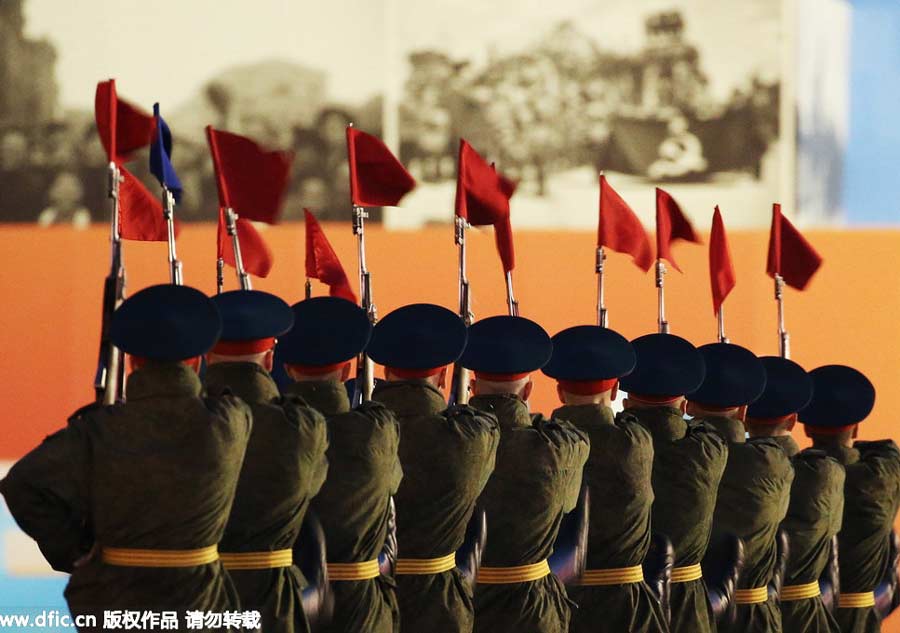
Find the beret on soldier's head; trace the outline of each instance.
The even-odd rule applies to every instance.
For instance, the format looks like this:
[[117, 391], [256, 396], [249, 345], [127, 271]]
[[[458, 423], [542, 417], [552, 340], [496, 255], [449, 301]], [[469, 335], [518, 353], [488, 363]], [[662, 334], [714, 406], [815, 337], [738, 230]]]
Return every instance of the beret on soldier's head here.
[[738, 345], [727, 343], [713, 343], [701, 346], [698, 350], [703, 358], [706, 369], [705, 377], [699, 388], [690, 395], [689, 399], [699, 404], [726, 408], [748, 405], [756, 401], [765, 389], [767, 377], [764, 366], [758, 357], [749, 350]]
[[468, 330], [468, 341], [460, 362], [462, 366], [473, 371], [491, 374], [512, 374], [529, 373], [543, 367], [550, 359], [553, 348], [549, 335], [539, 324], [522, 317], [501, 315], [490, 317], [474, 323]]
[[294, 326], [280, 341], [277, 352], [280, 361], [291, 364], [311, 366], [325, 366], [349, 361], [367, 348], [373, 328], [365, 311], [353, 302], [339, 297], [322, 296], [301, 301], [293, 306]]
[[257, 290], [236, 290], [214, 295], [211, 300], [216, 304], [222, 319], [223, 325], [220, 341], [250, 341], [278, 337], [290, 330], [294, 321], [294, 316], [289, 305], [280, 298], [272, 294]]
[[371, 341], [366, 351], [373, 361], [383, 366], [415, 370], [436, 368], [455, 362], [463, 353], [467, 340], [467, 328], [460, 317], [448, 309], [432, 304], [412, 304], [400, 308], [388, 314], [374, 327]]
[[796, 413], [805, 407], [810, 401], [813, 391], [813, 382], [808, 373], [798, 364], [790, 360], [775, 356], [760, 357], [767, 376], [766, 386], [760, 398], [750, 405], [747, 411], [747, 418], [764, 419], [778, 418]]
[[636, 356], [636, 363], [634, 371], [620, 381], [621, 388], [628, 393], [653, 396], [681, 396], [690, 394], [697, 390], [704, 380], [706, 372], [704, 359], [698, 350], [687, 340], [671, 334], [654, 333], [637, 338], [632, 343]]
[[594, 381], [620, 378], [629, 374], [635, 368], [636, 356], [632, 344], [620, 334], [612, 330], [594, 325], [583, 325], [568, 328], [558, 333], [552, 338], [553, 346], [553, 354], [550, 361], [543, 369], [543, 373], [554, 379], [570, 381]]
[[113, 315], [110, 331], [110, 336], [114, 345], [130, 355], [160, 361], [179, 361], [205, 354], [214, 346], [221, 333], [222, 321], [215, 303], [201, 291], [187, 286], [166, 284], [148, 287], [125, 300]]
[[821, 427], [843, 427], [861, 422], [868, 416], [874, 406], [875, 388], [865, 375], [851, 367], [840, 365], [826, 365], [813, 370], [809, 374], [813, 383], [813, 395], [811, 401], [799, 414], [799, 421], [806, 425]]

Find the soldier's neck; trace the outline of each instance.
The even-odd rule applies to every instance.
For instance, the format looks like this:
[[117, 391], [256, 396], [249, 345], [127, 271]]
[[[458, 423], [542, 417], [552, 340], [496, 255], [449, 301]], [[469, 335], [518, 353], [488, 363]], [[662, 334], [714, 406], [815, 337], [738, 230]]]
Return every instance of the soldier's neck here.
[[299, 396], [312, 407], [326, 416], [338, 415], [350, 411], [350, 402], [346, 387], [340, 380], [334, 379], [327, 380], [307, 380], [295, 382], [284, 388], [284, 394]]
[[469, 404], [475, 408], [496, 415], [502, 428], [526, 427], [531, 425], [531, 416], [528, 408], [528, 404], [515, 394], [507, 393], [503, 394], [488, 394], [476, 395], [472, 397]]
[[256, 363], [243, 361], [235, 362], [218, 362], [210, 364], [206, 371], [205, 382], [210, 393], [218, 392], [228, 389], [247, 403], [257, 403], [268, 402], [279, 396], [278, 388], [271, 376], [266, 370]]

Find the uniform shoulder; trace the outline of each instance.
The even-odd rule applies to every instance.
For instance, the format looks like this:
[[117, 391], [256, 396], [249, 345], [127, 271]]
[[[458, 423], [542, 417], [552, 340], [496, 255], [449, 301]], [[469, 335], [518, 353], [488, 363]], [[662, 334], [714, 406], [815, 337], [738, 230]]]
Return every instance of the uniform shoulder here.
[[207, 395], [203, 400], [204, 404], [211, 415], [233, 422], [244, 422], [252, 424], [252, 408], [243, 400], [226, 389], [217, 395]]
[[635, 438], [636, 441], [652, 443], [652, 434], [640, 421], [636, 416], [628, 411], [622, 411], [615, 416], [615, 426], [623, 431], [627, 434]]
[[737, 444], [730, 448], [737, 453], [739, 457], [743, 457], [742, 453], [752, 452], [758, 461], [759, 461], [771, 470], [779, 470], [785, 472], [792, 471], [792, 467], [791, 459], [774, 438], [768, 437], [757, 437], [748, 439], [744, 445]]
[[554, 417], [548, 418], [539, 413], [532, 417], [531, 430], [536, 434], [540, 441], [561, 451], [589, 449], [590, 443], [589, 436], [567, 420]]
[[327, 422], [334, 438], [344, 437], [371, 438], [363, 441], [369, 441], [378, 436], [395, 438], [399, 436], [399, 423], [397, 417], [390, 409], [379, 403], [371, 401], [362, 404], [351, 410], [337, 414], [328, 417]]
[[497, 416], [490, 412], [482, 411], [467, 405], [452, 405], [439, 414], [443, 418], [454, 427], [467, 434], [478, 435], [482, 434], [499, 435], [500, 427]]
[[859, 451], [861, 463], [872, 469], [876, 475], [900, 477], [900, 449], [893, 440], [887, 439], [875, 441], [857, 441], [853, 446]]
[[715, 427], [707, 422], [700, 420], [688, 420], [687, 427], [685, 435], [680, 442], [690, 444], [695, 444], [705, 450], [723, 457], [727, 457], [729, 449], [728, 441], [717, 431]]
[[321, 426], [325, 427], [325, 418], [319, 411], [313, 408], [301, 397], [294, 395], [284, 395], [274, 401], [271, 405], [266, 405], [279, 408], [283, 411], [286, 418], [291, 425], [299, 429], [304, 428]]

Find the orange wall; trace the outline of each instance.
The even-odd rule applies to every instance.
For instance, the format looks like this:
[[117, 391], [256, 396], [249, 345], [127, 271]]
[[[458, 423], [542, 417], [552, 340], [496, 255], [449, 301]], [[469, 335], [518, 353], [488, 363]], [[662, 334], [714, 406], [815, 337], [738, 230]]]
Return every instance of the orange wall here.
[[[70, 412], [91, 400], [98, 339], [102, 280], [108, 269], [107, 230], [99, 225], [84, 233], [63, 228], [39, 229], [22, 226], [0, 226], [2, 320], [0, 324], [0, 397], [5, 411], [0, 420], [0, 459], [18, 457], [63, 423]], [[875, 411], [861, 432], [865, 438], [898, 436], [892, 412], [900, 410], [898, 334], [900, 330], [900, 231], [811, 231], [807, 234], [826, 260], [806, 293], [787, 290], [786, 319], [792, 338], [793, 358], [808, 368], [834, 361], [854, 365], [869, 375], [879, 392]], [[591, 232], [520, 231], [516, 236], [518, 263], [514, 276], [522, 315], [538, 320], [551, 334], [570, 325], [593, 322], [595, 301], [594, 238]], [[456, 308], [456, 254], [449, 225], [412, 232], [387, 232], [374, 228], [367, 229], [369, 262], [375, 300], [381, 315], [405, 303], [427, 301]], [[729, 236], [739, 283], [726, 304], [727, 328], [731, 340], [764, 355], [778, 353], [772, 283], [764, 273], [767, 232], [734, 232]], [[672, 271], [667, 277], [667, 303], [672, 331], [700, 344], [714, 340], [716, 324], [710, 305], [706, 247], [684, 244], [674, 249], [685, 275]], [[612, 254], [608, 262], [608, 303], [611, 326], [631, 338], [655, 329], [656, 299], [652, 273], [643, 274], [624, 256]], [[270, 228], [264, 233], [277, 257], [270, 279], [254, 280], [256, 287], [278, 293], [291, 302], [301, 299], [303, 288], [303, 226], [294, 224]], [[505, 312], [503, 280], [490, 233], [471, 232], [470, 276], [477, 318]], [[186, 225], [177, 243], [188, 283], [209, 292], [215, 292], [214, 225]], [[165, 244], [127, 242], [125, 252], [129, 293], [168, 279]], [[355, 245], [349, 224], [331, 224], [324, 227], [354, 280]], [[552, 382], [538, 375], [534, 409], [546, 411], [556, 405]], [[236, 287], [232, 268], [226, 278], [228, 287]]]

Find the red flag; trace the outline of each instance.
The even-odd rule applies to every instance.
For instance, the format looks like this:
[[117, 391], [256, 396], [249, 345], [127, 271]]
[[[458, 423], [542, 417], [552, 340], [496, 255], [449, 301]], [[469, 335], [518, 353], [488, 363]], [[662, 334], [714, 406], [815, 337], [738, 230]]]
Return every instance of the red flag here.
[[306, 277], [317, 279], [328, 285], [330, 295], [344, 298], [356, 304], [357, 299], [351, 288], [345, 272], [338, 258], [316, 218], [308, 209], [304, 209], [305, 217], [306, 249]]
[[709, 258], [710, 275], [714, 314], [718, 314], [722, 304], [735, 285], [735, 275], [725, 230], [720, 211], [716, 205], [714, 215], [710, 237]]
[[220, 206], [233, 209], [241, 218], [269, 223], [275, 223], [280, 213], [282, 201], [288, 184], [293, 153], [280, 151], [266, 151], [251, 139], [207, 126], [207, 137], [213, 160], [219, 195]]
[[676, 201], [666, 192], [656, 187], [656, 195], [657, 259], [665, 259], [677, 270], [681, 272], [671, 253], [671, 245], [675, 240], [680, 239], [696, 243], [701, 243], [690, 223], [684, 215]]
[[153, 117], [124, 100], [117, 98], [115, 80], [110, 80], [98, 83], [95, 94], [95, 119], [101, 141], [107, 153], [109, 160], [119, 163], [128, 161], [133, 152], [150, 144], [155, 132], [155, 121]]
[[[167, 226], [159, 199], [150, 193], [144, 185], [124, 167], [119, 167], [122, 178], [119, 189], [119, 217], [121, 238], [127, 240], [150, 241], [167, 241], [168, 237]], [[176, 221], [176, 235], [179, 230], [179, 225]]]
[[510, 210], [509, 201], [516, 188], [516, 184], [497, 172], [493, 164], [488, 164], [465, 140], [460, 139], [455, 210], [457, 215], [465, 219], [472, 225], [492, 225], [499, 226], [501, 220], [509, 216]]
[[415, 180], [384, 143], [376, 137], [349, 126], [346, 131], [352, 205], [361, 206], [396, 206], [404, 196], [416, 186]]
[[607, 247], [614, 251], [631, 255], [635, 264], [645, 272], [652, 266], [653, 258], [651, 244], [644, 228], [632, 209], [628, 205], [608, 183], [604, 175], [600, 175], [600, 198], [598, 232], [598, 247]]
[[510, 217], [508, 214], [494, 226], [496, 246], [500, 256], [504, 272], [509, 272], [513, 270], [515, 265], [515, 256], [512, 230], [510, 221]]
[[[236, 226], [244, 268], [247, 272], [262, 278], [268, 275], [272, 267], [274, 258], [271, 250], [251, 222], [239, 217], [236, 222]], [[218, 237], [218, 257], [231, 266], [236, 268], [232, 238], [228, 234], [224, 208], [220, 207], [219, 212]]]
[[788, 285], [802, 291], [823, 262], [822, 258], [812, 246], [792, 224], [788, 219], [782, 216], [780, 204], [773, 204], [773, 211], [768, 253], [767, 273], [774, 278], [775, 274], [779, 274]]

